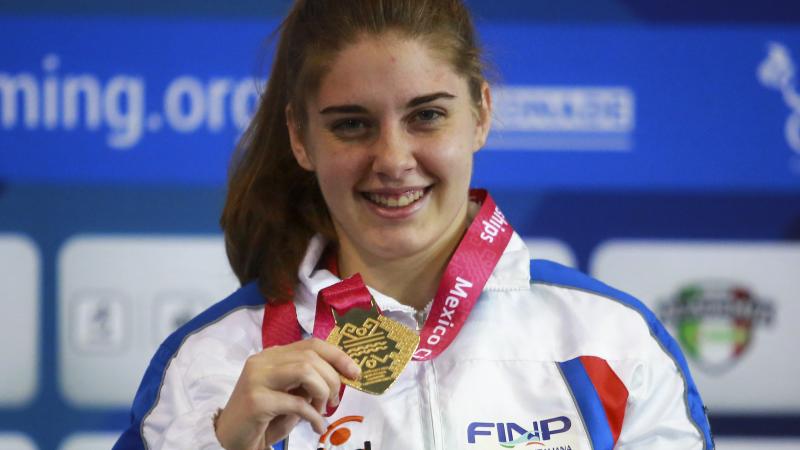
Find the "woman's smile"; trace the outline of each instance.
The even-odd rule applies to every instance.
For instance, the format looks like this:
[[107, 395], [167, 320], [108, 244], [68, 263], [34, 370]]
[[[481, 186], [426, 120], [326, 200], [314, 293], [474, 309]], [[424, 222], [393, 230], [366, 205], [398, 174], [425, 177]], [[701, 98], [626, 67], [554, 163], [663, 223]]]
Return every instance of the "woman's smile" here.
[[409, 217], [424, 207], [427, 195], [433, 187], [419, 187], [371, 190], [360, 193], [368, 203], [371, 210], [377, 215], [383, 218], [398, 220]]

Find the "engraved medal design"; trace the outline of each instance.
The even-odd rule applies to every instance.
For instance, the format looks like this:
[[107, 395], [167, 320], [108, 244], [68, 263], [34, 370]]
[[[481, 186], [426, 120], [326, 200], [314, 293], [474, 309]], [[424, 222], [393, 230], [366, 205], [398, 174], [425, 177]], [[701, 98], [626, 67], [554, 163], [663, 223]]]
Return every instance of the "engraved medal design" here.
[[358, 380], [342, 379], [345, 384], [361, 391], [377, 395], [382, 394], [393, 384], [410, 360], [418, 345], [420, 338], [414, 331], [398, 322], [381, 315], [374, 300], [370, 298], [370, 310], [355, 307], [340, 315], [332, 310], [336, 324], [326, 340], [342, 349], [359, 365], [362, 371], [362, 377]]

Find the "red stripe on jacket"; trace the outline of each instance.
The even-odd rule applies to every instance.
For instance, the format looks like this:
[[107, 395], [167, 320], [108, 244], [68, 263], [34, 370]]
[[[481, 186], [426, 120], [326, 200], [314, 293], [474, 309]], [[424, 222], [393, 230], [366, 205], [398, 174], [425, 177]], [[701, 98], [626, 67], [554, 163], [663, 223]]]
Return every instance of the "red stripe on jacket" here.
[[613, 438], [614, 444], [616, 445], [622, 428], [628, 396], [628, 390], [613, 370], [604, 359], [593, 356], [581, 356], [580, 360], [584, 367], [597, 392], [606, 415]]

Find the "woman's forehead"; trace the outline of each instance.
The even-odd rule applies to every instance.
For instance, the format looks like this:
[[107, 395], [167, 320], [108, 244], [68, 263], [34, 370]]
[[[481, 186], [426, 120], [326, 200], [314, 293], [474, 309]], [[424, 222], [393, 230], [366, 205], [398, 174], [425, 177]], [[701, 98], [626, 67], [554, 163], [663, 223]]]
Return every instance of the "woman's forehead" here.
[[313, 105], [323, 108], [331, 104], [362, 104], [367, 103], [405, 105], [410, 99], [438, 92], [448, 92], [458, 97], [466, 94], [468, 89], [466, 80], [455, 72], [449, 63], [434, 49], [422, 39], [402, 37], [394, 34], [386, 34], [378, 36], [366, 36], [345, 47], [334, 56], [321, 78], [316, 99], [309, 99]]

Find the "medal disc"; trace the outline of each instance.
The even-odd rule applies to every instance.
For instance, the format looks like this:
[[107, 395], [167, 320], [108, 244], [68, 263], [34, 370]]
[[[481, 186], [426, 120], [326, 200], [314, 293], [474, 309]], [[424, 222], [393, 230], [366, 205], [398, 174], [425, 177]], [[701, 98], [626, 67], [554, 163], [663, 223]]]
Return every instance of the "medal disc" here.
[[381, 315], [372, 298], [370, 309], [352, 308], [342, 315], [333, 312], [336, 324], [326, 341], [337, 346], [347, 353], [361, 367], [362, 375], [359, 380], [342, 379], [345, 384], [361, 391], [377, 395], [382, 394], [391, 386], [411, 359], [419, 343], [419, 337], [413, 330], [398, 322]]

